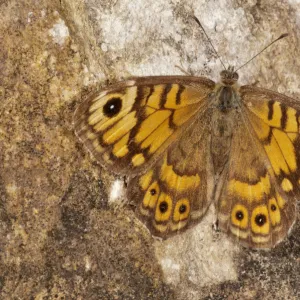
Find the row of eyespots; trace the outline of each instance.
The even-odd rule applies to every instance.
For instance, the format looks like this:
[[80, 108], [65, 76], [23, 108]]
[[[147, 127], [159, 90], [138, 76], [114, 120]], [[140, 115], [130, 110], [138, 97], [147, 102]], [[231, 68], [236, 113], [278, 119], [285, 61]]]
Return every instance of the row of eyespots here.
[[247, 229], [249, 224], [249, 220], [251, 220], [251, 230], [255, 233], [264, 234], [268, 234], [270, 229], [270, 222], [274, 226], [280, 223], [281, 219], [280, 211], [277, 202], [275, 198], [270, 198], [268, 204], [269, 205], [260, 205], [256, 207], [252, 210], [251, 217], [249, 217], [250, 214], [248, 210], [245, 206], [240, 204], [236, 204], [233, 209], [231, 215], [231, 222], [236, 226], [242, 229]]
[[[173, 200], [169, 195], [165, 193], [160, 191], [160, 187], [156, 181], [149, 186], [146, 192], [142, 203], [144, 208], [155, 209], [155, 221], [160, 222], [168, 221], [171, 215], [174, 203], [173, 204]], [[173, 213], [173, 221], [178, 222], [187, 219], [190, 211], [190, 204], [188, 198], [182, 198], [176, 202]]]

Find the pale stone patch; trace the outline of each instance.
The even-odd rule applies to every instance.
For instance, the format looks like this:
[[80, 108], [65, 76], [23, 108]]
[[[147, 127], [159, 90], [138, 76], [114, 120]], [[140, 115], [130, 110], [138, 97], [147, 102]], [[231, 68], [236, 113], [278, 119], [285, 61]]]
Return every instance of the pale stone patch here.
[[116, 179], [112, 184], [110, 190], [109, 196], [109, 200], [108, 201], [110, 205], [117, 204], [121, 204], [123, 200], [124, 196], [124, 183], [120, 179]]
[[66, 26], [64, 21], [65, 20], [59, 19], [56, 24], [54, 24], [52, 28], [49, 31], [49, 35], [52, 36], [54, 42], [60, 45], [61, 47], [65, 42], [66, 38], [70, 37], [69, 36], [69, 30], [67, 26]]
[[220, 283], [227, 281], [233, 281], [237, 280], [237, 272], [234, 262], [234, 258], [237, 253], [239, 248], [238, 244], [232, 242], [226, 234], [222, 233], [216, 233], [212, 228], [215, 218], [215, 209], [211, 207], [202, 221], [195, 227], [162, 242], [155, 241], [156, 255], [163, 271], [164, 277], [166, 282], [175, 286], [179, 284], [187, 284], [192, 283], [197, 288]]

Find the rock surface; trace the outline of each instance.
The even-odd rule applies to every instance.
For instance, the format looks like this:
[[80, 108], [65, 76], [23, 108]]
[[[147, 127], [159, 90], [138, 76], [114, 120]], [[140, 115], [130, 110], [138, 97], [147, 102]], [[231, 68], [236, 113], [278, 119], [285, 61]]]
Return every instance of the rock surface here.
[[[300, 99], [300, 7], [297, 1], [233, 1], [175, 0], [167, 1], [93, 0], [89, 1], [69, 0], [12, 0], [0, 2], [0, 248], [0, 299], [300, 299], [300, 225], [298, 220], [289, 238], [273, 250], [265, 252], [246, 249], [234, 243], [225, 234], [212, 231], [215, 215], [213, 207], [201, 223], [185, 233], [163, 242], [154, 240], [126, 204], [121, 206], [115, 204], [114, 182], [115, 177], [103, 170], [75, 137], [72, 124], [72, 117], [76, 107], [88, 93], [110, 82], [120, 80], [129, 76], [182, 74], [176, 65], [193, 74], [204, 75], [216, 80], [222, 67], [203, 34], [191, 17], [194, 13], [200, 20], [224, 62], [239, 67], [273, 39], [287, 31], [290, 35], [240, 70], [240, 83], [254, 84]], [[124, 201], [122, 194], [118, 197]]]

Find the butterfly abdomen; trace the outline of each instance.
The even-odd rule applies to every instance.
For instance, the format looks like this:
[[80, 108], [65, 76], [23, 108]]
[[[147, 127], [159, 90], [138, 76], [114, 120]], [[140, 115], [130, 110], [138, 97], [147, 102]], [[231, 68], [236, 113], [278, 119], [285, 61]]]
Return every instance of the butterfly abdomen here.
[[239, 116], [238, 103], [239, 99], [238, 92], [235, 86], [229, 85], [222, 83], [216, 87], [213, 102], [214, 102], [211, 123], [212, 129], [211, 150], [212, 160], [216, 176], [219, 175], [222, 171], [228, 160], [234, 128], [240, 120]]
[[214, 168], [215, 175], [220, 175], [226, 164], [227, 163], [231, 145], [232, 135], [233, 137], [234, 122], [236, 111], [231, 109], [227, 109], [225, 114], [223, 110], [215, 109], [212, 116], [212, 127], [211, 150], [212, 160]]

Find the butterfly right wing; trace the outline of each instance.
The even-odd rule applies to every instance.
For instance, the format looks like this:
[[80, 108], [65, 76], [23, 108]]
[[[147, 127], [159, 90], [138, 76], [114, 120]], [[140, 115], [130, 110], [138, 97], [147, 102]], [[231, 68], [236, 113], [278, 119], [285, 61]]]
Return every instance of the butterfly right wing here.
[[223, 188], [218, 205], [219, 216], [219, 223], [222, 230], [236, 237], [245, 245], [255, 248], [271, 248], [285, 238], [296, 219], [296, 199], [299, 199], [300, 157], [299, 119], [300, 105], [296, 100], [267, 90], [244, 86], [240, 88], [241, 105], [240, 124], [236, 128], [232, 143], [226, 183]]

